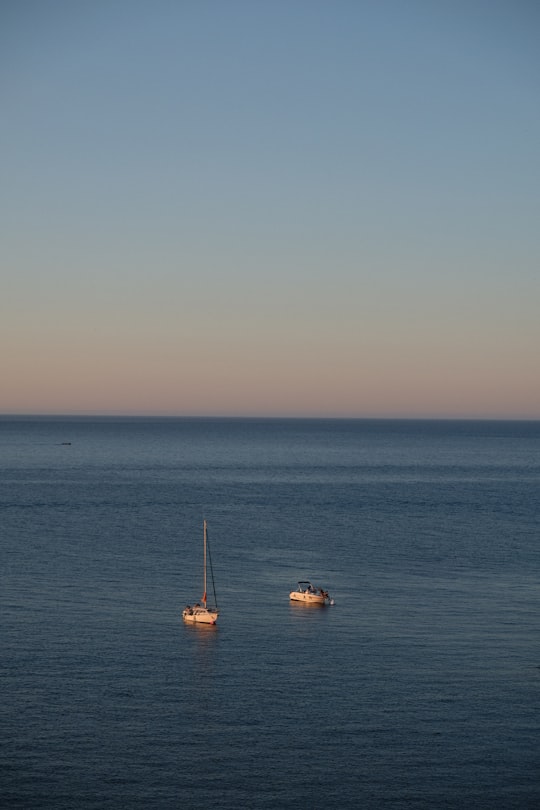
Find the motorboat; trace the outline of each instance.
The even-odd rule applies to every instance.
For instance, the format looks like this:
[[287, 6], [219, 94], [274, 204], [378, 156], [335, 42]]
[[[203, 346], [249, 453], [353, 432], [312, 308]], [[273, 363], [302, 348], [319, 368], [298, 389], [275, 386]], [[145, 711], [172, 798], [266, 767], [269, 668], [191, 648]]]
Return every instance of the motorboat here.
[[295, 590], [291, 591], [289, 596], [290, 600], [302, 602], [315, 605], [333, 605], [334, 601], [329, 595], [328, 591], [322, 588], [316, 587], [309, 581], [298, 581], [298, 586]]

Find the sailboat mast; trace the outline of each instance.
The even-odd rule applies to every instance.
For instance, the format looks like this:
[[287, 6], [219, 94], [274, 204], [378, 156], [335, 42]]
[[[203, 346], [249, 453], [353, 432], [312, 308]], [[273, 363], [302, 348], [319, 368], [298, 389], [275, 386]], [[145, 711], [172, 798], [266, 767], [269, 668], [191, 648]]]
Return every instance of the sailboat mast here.
[[203, 522], [203, 545], [204, 553], [203, 551], [204, 559], [204, 581], [203, 600], [204, 606], [206, 609], [207, 601], [207, 565], [206, 560], [207, 552], [206, 548], [207, 540], [207, 524], [205, 519]]

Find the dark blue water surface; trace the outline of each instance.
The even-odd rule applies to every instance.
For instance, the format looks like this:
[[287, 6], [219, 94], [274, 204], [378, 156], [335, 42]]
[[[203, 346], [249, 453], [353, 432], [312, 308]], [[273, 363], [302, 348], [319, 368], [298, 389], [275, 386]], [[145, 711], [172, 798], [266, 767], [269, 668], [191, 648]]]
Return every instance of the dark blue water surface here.
[[[301, 420], [13, 419], [0, 418], [1, 656], [2, 717], [1, 792], [3, 807], [60, 810], [201, 810], [308, 808], [535, 808], [540, 806], [540, 423]], [[208, 520], [220, 614], [218, 628], [184, 626], [180, 610], [202, 596], [202, 517]], [[328, 587], [336, 606], [319, 609], [289, 603], [288, 594], [298, 578]]]

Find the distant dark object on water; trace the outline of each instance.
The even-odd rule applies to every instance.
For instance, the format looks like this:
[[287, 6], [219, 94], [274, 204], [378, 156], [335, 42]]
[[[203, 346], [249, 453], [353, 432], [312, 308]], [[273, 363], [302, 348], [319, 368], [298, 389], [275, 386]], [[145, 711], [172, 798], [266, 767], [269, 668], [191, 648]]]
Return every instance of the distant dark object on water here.
[[60, 444], [65, 445], [71, 445], [71, 442], [69, 442], [65, 441], [67, 442], [63, 442]]

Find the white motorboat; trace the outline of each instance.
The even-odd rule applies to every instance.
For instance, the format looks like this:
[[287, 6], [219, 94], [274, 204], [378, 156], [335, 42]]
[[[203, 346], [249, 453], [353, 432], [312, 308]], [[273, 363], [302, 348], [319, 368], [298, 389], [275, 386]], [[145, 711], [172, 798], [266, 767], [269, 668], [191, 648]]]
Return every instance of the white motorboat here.
[[[215, 625], [217, 621], [219, 613], [217, 605], [212, 567], [207, 532], [207, 523], [205, 519], [203, 522], [203, 594], [200, 604], [198, 601], [194, 606], [188, 605], [184, 608], [182, 615], [185, 622], [200, 623]], [[214, 606], [209, 607], [207, 603], [207, 562], [210, 569], [214, 599]]]
[[328, 591], [314, 586], [310, 581], [298, 581], [298, 588], [290, 592], [290, 600], [302, 602], [315, 605], [333, 605], [334, 601], [329, 595]]

